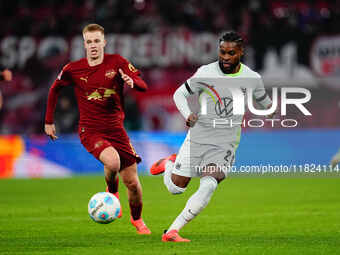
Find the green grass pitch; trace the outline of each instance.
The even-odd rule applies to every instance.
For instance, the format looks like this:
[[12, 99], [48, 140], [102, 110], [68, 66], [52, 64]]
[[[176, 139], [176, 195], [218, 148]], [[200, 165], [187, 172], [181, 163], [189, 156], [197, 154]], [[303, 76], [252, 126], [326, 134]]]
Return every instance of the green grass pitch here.
[[294, 254], [298, 255], [315, 254], [340, 254], [340, 178], [231, 178], [221, 183], [207, 208], [181, 231], [182, 236], [191, 239], [192, 243], [161, 243], [161, 235], [183, 208], [188, 198], [198, 187], [198, 180], [194, 180], [184, 194], [174, 196], [168, 193], [162, 182], [161, 177], [141, 177], [144, 193], [144, 206], [143, 215], [145, 221], [152, 231], [152, 236], [138, 236], [129, 221], [130, 217], [125, 189], [121, 183], [120, 190], [124, 217], [108, 225], [95, 224], [87, 215], [87, 202], [94, 193], [104, 190], [104, 177], [90, 176], [64, 179], [44, 179], [26, 180], [20, 179], [0, 180], [0, 254], [49, 254], [53, 255], [72, 254], [80, 255], [107, 254], [211, 254]]

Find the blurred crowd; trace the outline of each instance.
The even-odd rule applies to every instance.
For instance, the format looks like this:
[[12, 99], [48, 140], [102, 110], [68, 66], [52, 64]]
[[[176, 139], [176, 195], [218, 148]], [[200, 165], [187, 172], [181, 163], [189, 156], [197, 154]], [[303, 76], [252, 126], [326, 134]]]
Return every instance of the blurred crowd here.
[[[283, 44], [293, 40], [297, 43], [299, 63], [307, 65], [309, 60], [309, 49], [305, 44], [311, 39], [318, 35], [338, 33], [340, 25], [340, 0], [332, 0], [297, 1], [291, 0], [282, 1], [278, 0], [264, 1], [257, 0], [239, 1], [226, 0], [222, 1], [196, 0], [183, 1], [179, 0], [164, 1], [160, 0], [52, 0], [12, 0], [10, 1], [0, 1], [0, 40], [7, 36], [14, 35], [18, 37], [29, 35], [38, 38], [54, 35], [58, 35], [67, 38], [80, 34], [84, 25], [94, 22], [103, 25], [107, 33], [135, 34], [164, 32], [184, 29], [194, 32], [209, 32], [218, 34], [226, 30], [233, 29], [239, 32], [245, 39], [247, 45], [251, 45], [254, 49], [255, 61], [254, 66], [256, 70], [262, 67], [263, 55], [269, 46], [279, 50]], [[58, 59], [54, 58], [41, 61], [32, 59], [30, 64], [24, 69], [14, 70], [14, 78], [12, 84], [0, 86], [5, 98], [5, 106], [0, 115], [0, 133], [16, 133], [29, 134], [42, 133], [44, 111], [48, 89], [60, 68], [60, 63], [66, 63], [68, 59]], [[59, 123], [59, 131], [66, 133], [76, 131], [77, 114], [73, 95], [71, 91], [65, 91], [59, 102], [56, 118]], [[132, 129], [141, 129], [141, 119], [135, 114], [136, 104], [132, 98], [128, 98], [127, 110], [127, 128]], [[188, 77], [195, 67], [179, 67], [169, 72], [174, 77], [180, 77], [182, 81]], [[153, 87], [152, 77], [147, 70], [140, 67], [146, 73], [145, 80]]]
[[[290, 31], [298, 31], [305, 34], [337, 31], [339, 26], [340, 0], [317, 0], [311, 1], [301, 0], [272, 0], [266, 1], [256, 0], [236, 1], [228, 0], [222, 1], [196, 0], [189, 0], [185, 1], [179, 0], [166, 1], [158, 0], [48, 0], [30, 1], [26, 0], [0, 1], [0, 21], [2, 25], [0, 29], [0, 37], [10, 34], [14, 34], [19, 36], [30, 35], [41, 37], [49, 35], [56, 35], [71, 36], [80, 32], [83, 26], [92, 21], [102, 24], [107, 31], [117, 33], [147, 33], [184, 27], [197, 32], [209, 31], [217, 33], [228, 29], [236, 29], [251, 41], [256, 39], [258, 32], [265, 31], [278, 35]], [[271, 36], [273, 40], [278, 36]]]

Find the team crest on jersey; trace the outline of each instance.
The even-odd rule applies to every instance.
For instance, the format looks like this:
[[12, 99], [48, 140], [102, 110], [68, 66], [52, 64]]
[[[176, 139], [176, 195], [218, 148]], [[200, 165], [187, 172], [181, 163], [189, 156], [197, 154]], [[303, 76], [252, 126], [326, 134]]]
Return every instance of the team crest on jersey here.
[[89, 95], [87, 97], [88, 100], [102, 100], [103, 98], [103, 96], [98, 92], [100, 91], [96, 90]]
[[105, 78], [106, 77], [109, 79], [115, 78], [113, 77], [116, 75], [116, 71], [112, 69], [108, 70], [107, 70], [105, 74]]
[[233, 104], [233, 99], [229, 97], [225, 97], [221, 98], [222, 103], [219, 101], [216, 102], [215, 107], [215, 112], [218, 116], [222, 118], [226, 118], [232, 116], [233, 111], [232, 102]]
[[130, 62], [128, 66], [128, 67], [131, 72], [137, 72], [137, 70]]

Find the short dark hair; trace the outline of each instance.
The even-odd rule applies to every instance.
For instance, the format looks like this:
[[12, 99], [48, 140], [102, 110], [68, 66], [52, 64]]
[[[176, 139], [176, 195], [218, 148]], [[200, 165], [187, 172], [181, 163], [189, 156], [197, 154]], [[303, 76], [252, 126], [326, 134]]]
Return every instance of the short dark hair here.
[[220, 37], [219, 42], [221, 45], [221, 42], [234, 42], [238, 45], [242, 47], [243, 47], [243, 39], [237, 32], [233, 31], [227, 31]]

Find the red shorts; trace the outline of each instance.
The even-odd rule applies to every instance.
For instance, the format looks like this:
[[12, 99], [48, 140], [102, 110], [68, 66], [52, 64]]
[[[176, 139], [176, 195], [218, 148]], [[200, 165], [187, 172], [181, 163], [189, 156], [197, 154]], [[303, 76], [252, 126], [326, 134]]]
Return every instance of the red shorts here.
[[116, 149], [120, 157], [120, 170], [121, 170], [135, 163], [139, 163], [142, 159], [136, 153], [132, 145], [131, 144], [126, 132], [124, 129], [120, 128], [117, 133], [117, 130], [108, 132], [94, 131], [90, 131], [83, 129], [79, 132], [80, 141], [89, 153], [99, 160], [99, 156], [102, 151], [106, 148], [111, 146]]

